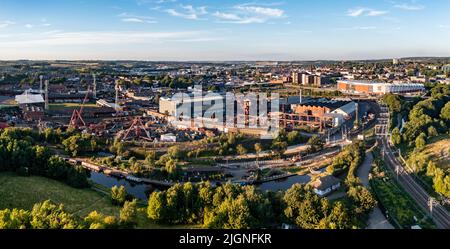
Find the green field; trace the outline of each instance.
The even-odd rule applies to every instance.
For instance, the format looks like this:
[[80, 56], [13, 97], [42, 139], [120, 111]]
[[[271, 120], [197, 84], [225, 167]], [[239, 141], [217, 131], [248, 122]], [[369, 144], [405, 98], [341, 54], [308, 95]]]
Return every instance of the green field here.
[[[55, 104], [49, 104], [50, 110], [69, 110], [78, 109], [82, 106], [81, 105], [80, 103], [59, 103]], [[93, 108], [97, 107], [95, 103], [87, 103], [83, 106], [86, 108]]]
[[[34, 176], [28, 177], [22, 177], [12, 173], [8, 173], [0, 172], [0, 211], [7, 208], [11, 209], [14, 208], [30, 210], [35, 203], [42, 202], [46, 200], [50, 200], [57, 204], [64, 204], [65, 210], [79, 217], [84, 217], [94, 210], [106, 215], [113, 215], [118, 217], [121, 208], [113, 205], [112, 206], [109, 195], [103, 194], [92, 189], [76, 189], [57, 181], [46, 178]], [[153, 224], [146, 216], [146, 207], [142, 205], [139, 211], [139, 219], [137, 229], [149, 229], [198, 228], [195, 226], [168, 226]]]
[[82, 217], [95, 210], [107, 215], [118, 215], [120, 209], [112, 205], [108, 196], [99, 193], [90, 189], [76, 189], [57, 181], [41, 177], [31, 176], [33, 177], [21, 177], [11, 173], [0, 173], [0, 209], [10, 208], [31, 209], [35, 203], [41, 202], [46, 200], [50, 200], [55, 203], [63, 203], [67, 211], [78, 216]]

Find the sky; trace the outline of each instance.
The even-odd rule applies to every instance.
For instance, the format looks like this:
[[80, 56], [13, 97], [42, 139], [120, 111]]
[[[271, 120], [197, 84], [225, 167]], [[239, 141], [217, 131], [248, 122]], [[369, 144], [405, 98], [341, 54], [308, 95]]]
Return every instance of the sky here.
[[30, 59], [35, 60], [47, 59], [86, 60], [212, 61], [237, 60], [317, 60], [322, 59], [337, 60], [379, 59], [419, 56], [450, 56], [450, 1], [444, 0], [167, 0], [0, 0], [0, 60]]

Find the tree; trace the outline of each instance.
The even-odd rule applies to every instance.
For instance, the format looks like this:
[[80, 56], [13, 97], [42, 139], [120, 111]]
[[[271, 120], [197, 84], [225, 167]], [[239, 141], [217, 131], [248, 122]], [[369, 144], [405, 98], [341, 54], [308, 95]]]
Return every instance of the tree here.
[[145, 159], [145, 163], [150, 167], [154, 167], [156, 158], [156, 152], [154, 151], [150, 151], [147, 155]]
[[30, 223], [31, 215], [29, 211], [14, 209], [12, 210], [6, 209], [4, 210], [0, 210], [0, 230], [3, 229], [25, 229], [30, 228]]
[[251, 227], [252, 219], [253, 218], [250, 214], [250, 210], [247, 202], [241, 194], [236, 200], [230, 199], [225, 200], [220, 206], [217, 211], [217, 213], [207, 215], [207, 217], [205, 220], [205, 227], [212, 229], [247, 229]]
[[275, 153], [281, 158], [284, 154], [287, 149], [288, 145], [287, 142], [275, 141], [274, 142], [272, 145], [272, 149], [274, 153]]
[[158, 223], [161, 223], [166, 222], [166, 218], [165, 214], [166, 210], [165, 208], [166, 206], [166, 202], [165, 193], [163, 192], [153, 192], [150, 197], [149, 200], [148, 204], [147, 211], [148, 218]]
[[434, 126], [430, 126], [427, 131], [429, 139], [430, 138], [440, 135], [439, 134], [437, 130]]
[[259, 160], [260, 153], [263, 151], [263, 148], [261, 144], [260, 143], [256, 143], [254, 146], [255, 152], [256, 152], [257, 160]]
[[436, 168], [434, 173], [433, 182], [433, 186], [437, 193], [438, 192], [447, 197], [450, 197], [450, 175], [446, 175], [443, 169], [440, 168]]
[[350, 187], [350, 188], [347, 193], [350, 198], [352, 201], [354, 206], [353, 210], [354, 210], [356, 214], [366, 214], [370, 212], [377, 205], [377, 201], [376, 200], [370, 192], [369, 190], [362, 186], [353, 186], [355, 187]]
[[307, 145], [311, 146], [310, 147], [309, 149], [310, 153], [314, 153], [320, 151], [324, 146], [324, 142], [316, 135], [314, 135], [308, 140]]
[[330, 213], [326, 219], [324, 219], [325, 223], [326, 223], [324, 229], [349, 229], [351, 226], [351, 219], [350, 219], [348, 210], [342, 202], [338, 201], [334, 205]]
[[176, 159], [181, 159], [183, 157], [183, 153], [180, 148], [179, 146], [173, 146], [169, 148], [167, 153], [171, 158]]
[[143, 173], [143, 169], [140, 163], [136, 162], [134, 163], [130, 166], [130, 170], [135, 174], [139, 174]]
[[125, 202], [123, 207], [120, 212], [120, 221], [124, 226], [129, 227], [134, 227], [137, 223], [137, 216], [138, 212], [137, 207], [137, 201], [135, 198], [134, 200], [130, 202], [128, 201]]
[[119, 223], [116, 217], [112, 216], [106, 216], [96, 211], [93, 211], [87, 215], [84, 219], [85, 226], [90, 229], [111, 229], [118, 228], [119, 224], [117, 223]]
[[166, 171], [169, 175], [174, 176], [178, 173], [178, 166], [176, 161], [170, 158], [166, 163], [165, 168]]
[[301, 137], [299, 132], [297, 131], [293, 131], [287, 134], [287, 141], [289, 145], [293, 145], [297, 143], [297, 141], [298, 143]]
[[240, 155], [244, 155], [247, 154], [247, 149], [243, 146], [240, 144], [239, 144], [236, 149], [238, 154]]
[[416, 139], [415, 141], [415, 145], [417, 149], [421, 149], [421, 148], [425, 147], [426, 143], [426, 137], [425, 133], [421, 133]]
[[72, 136], [67, 139], [63, 141], [63, 144], [67, 153], [69, 153], [74, 157], [78, 156], [79, 150], [80, 145], [79, 147], [78, 141], [80, 137], [79, 135], [74, 135], [76, 136]]
[[36, 229], [74, 229], [78, 227], [78, 224], [73, 216], [65, 211], [63, 205], [58, 206], [54, 204], [48, 200], [42, 203], [35, 204], [31, 212], [31, 228]]
[[310, 190], [299, 184], [295, 184], [289, 189], [285, 193], [283, 197], [284, 207], [285, 205], [284, 214], [289, 222], [295, 224], [299, 227], [305, 229], [311, 229], [318, 228], [321, 221], [323, 219], [326, 217], [326, 212], [329, 206], [329, 202], [325, 199], [320, 198]]
[[449, 102], [442, 108], [441, 112], [440, 117], [446, 121], [446, 122], [450, 124], [450, 102]]
[[383, 100], [387, 105], [390, 111], [394, 113], [397, 113], [401, 111], [402, 105], [401, 98], [399, 95], [393, 94], [386, 94], [383, 98]]
[[75, 188], [84, 188], [89, 186], [88, 177], [87, 178], [88, 172], [88, 171], [82, 167], [81, 166], [77, 166], [75, 167], [70, 167], [68, 168], [67, 177], [67, 183], [71, 186]]
[[122, 205], [125, 203], [127, 194], [124, 186], [119, 186], [121, 187], [115, 186], [111, 188], [111, 195], [112, 203], [116, 205]]
[[401, 142], [401, 135], [399, 130], [398, 127], [395, 127], [392, 131], [391, 142], [396, 146], [400, 144]]
[[134, 165], [137, 161], [136, 157], [132, 157], [130, 158], [129, 158], [128, 162], [130, 166]]

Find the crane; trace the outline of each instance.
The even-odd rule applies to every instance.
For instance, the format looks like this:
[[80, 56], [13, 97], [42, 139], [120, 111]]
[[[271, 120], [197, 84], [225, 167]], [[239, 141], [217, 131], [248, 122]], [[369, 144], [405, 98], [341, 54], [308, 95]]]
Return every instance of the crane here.
[[[134, 130], [135, 135], [137, 138], [141, 138], [149, 140], [151, 140], [151, 138], [150, 134], [143, 123], [140, 117], [135, 117], [130, 127], [126, 132], [124, 138], [123, 136], [123, 140], [126, 140], [128, 137], [131, 131]], [[141, 131], [144, 131], [146, 137], [142, 136], [141, 135]]]
[[81, 105], [79, 110], [74, 110], [68, 127], [79, 128], [79, 123], [80, 121], [83, 126], [86, 126], [86, 124], [82, 117], [84, 106], [88, 98], [90, 91], [90, 87], [88, 87], [86, 95]]

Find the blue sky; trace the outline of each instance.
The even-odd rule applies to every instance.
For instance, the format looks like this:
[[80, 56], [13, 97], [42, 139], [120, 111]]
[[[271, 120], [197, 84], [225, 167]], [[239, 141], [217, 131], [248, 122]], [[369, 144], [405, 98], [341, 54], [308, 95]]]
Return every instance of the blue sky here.
[[324, 59], [368, 59], [413, 56], [450, 56], [450, 1], [443, 0], [272, 0], [105, 0], [0, 0], [0, 59], [96, 59], [177, 60], [301, 60]]

